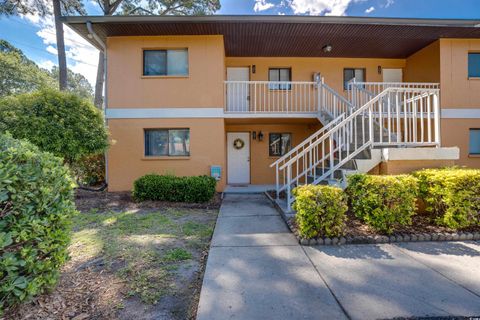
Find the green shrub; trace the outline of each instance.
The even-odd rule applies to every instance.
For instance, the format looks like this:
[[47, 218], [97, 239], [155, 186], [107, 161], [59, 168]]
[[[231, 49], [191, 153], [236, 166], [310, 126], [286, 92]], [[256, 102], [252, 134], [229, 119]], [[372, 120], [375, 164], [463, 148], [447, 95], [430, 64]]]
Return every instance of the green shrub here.
[[74, 174], [80, 184], [89, 186], [93, 185], [97, 185], [105, 181], [105, 158], [104, 154], [99, 154], [97, 155], [87, 156], [80, 159], [69, 165]]
[[314, 238], [322, 236], [332, 237], [340, 235], [344, 229], [345, 217], [348, 208], [345, 195], [342, 189], [336, 187], [316, 185], [305, 185], [294, 189], [293, 194], [295, 197], [295, 202], [293, 208], [296, 212], [296, 220], [299, 235], [304, 238]]
[[355, 174], [348, 177], [348, 182], [347, 193], [351, 209], [356, 216], [375, 229], [381, 232], [392, 233], [397, 226], [411, 225], [412, 221], [411, 218], [416, 212], [416, 198], [418, 194], [418, 190], [417, 179], [411, 176], [406, 175], [392, 176], [380, 176], [361, 174]]
[[1, 311], [42, 292], [56, 283], [59, 273], [59, 268], [67, 259], [67, 246], [69, 242], [70, 218], [75, 212], [73, 200], [73, 183], [70, 178], [68, 170], [63, 164], [62, 160], [48, 153], [39, 151], [39, 149], [28, 142], [16, 140], [6, 135], [0, 135], [0, 314]]
[[108, 136], [101, 112], [87, 100], [80, 98], [73, 94], [51, 90], [44, 90], [33, 93], [7, 97], [0, 99], [0, 132], [9, 131], [14, 138], [28, 140], [42, 150], [50, 152], [57, 156], [62, 157], [66, 162], [71, 163], [85, 156], [104, 152], [108, 145]]
[[179, 202], [206, 202], [212, 199], [215, 193], [216, 180], [212, 177], [206, 176], [178, 177], [170, 175], [149, 174], [139, 178], [134, 183], [133, 196], [137, 201], [152, 200]]
[[426, 169], [415, 172], [413, 175], [419, 179], [420, 195], [426, 206], [426, 211], [430, 213], [437, 224], [446, 226], [454, 229], [480, 225], [480, 170], [476, 169], [450, 168], [442, 169]]

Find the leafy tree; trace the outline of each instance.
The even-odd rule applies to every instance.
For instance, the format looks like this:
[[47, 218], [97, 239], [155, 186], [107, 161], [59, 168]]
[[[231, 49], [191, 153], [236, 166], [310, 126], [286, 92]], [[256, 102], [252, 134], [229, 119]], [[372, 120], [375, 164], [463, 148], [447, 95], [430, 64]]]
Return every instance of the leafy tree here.
[[39, 89], [54, 86], [54, 80], [47, 71], [40, 68], [32, 61], [25, 56], [22, 51], [12, 46], [6, 41], [0, 40], [0, 96], [4, 96], [28, 92]]
[[[91, 85], [88, 81], [83, 75], [79, 73], [75, 73], [71, 70], [67, 68], [67, 91], [75, 94], [82, 98], [88, 99], [93, 101], [93, 90]], [[59, 68], [55, 65], [50, 72], [51, 77], [57, 81], [58, 81], [59, 77]]]
[[67, 70], [63, 25], [59, 18], [65, 14], [86, 14], [82, 0], [52, 0], [52, 4], [47, 0], [0, 0], [0, 15], [8, 15], [37, 14], [43, 17], [53, 13], [56, 31], [58, 59], [60, 72], [59, 73], [59, 86], [60, 90], [67, 90]]
[[[0, 39], [0, 96], [25, 93], [35, 91], [44, 88], [53, 88], [58, 81], [59, 75], [58, 67], [55, 66], [50, 72], [39, 67], [32, 60], [28, 59], [22, 51], [4, 40]], [[67, 69], [68, 81], [67, 90], [89, 100], [93, 100], [93, 90], [89, 82], [84, 76]]]
[[[96, 0], [103, 12], [105, 16], [113, 15], [121, 5], [121, 14], [129, 15], [130, 14], [186, 15], [202, 15], [211, 14], [220, 9], [220, 0], [149, 0], [145, 1], [139, 0]], [[97, 76], [95, 88], [94, 103], [97, 108], [101, 108], [103, 103], [102, 93], [105, 79], [104, 53], [100, 50], [97, 72]]]
[[101, 112], [88, 101], [73, 94], [48, 89], [33, 93], [7, 97], [0, 100], [0, 132], [10, 132], [15, 139], [26, 139], [37, 146], [43, 151], [47, 151], [63, 158], [69, 165], [83, 157], [104, 152], [108, 145], [108, 135]]
[[123, 14], [141, 14], [164, 15], [206, 15], [211, 14], [220, 9], [220, 0], [150, 0], [146, 1], [140, 0], [124, 0], [122, 7]]

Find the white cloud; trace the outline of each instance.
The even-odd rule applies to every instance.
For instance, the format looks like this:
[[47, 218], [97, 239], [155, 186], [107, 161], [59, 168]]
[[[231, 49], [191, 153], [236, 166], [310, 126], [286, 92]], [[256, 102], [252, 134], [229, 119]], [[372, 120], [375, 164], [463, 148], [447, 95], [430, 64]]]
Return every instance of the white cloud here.
[[57, 49], [50, 45], [46, 48], [46, 51], [55, 55], [59, 54], [58, 53]]
[[[83, 74], [92, 85], [94, 85], [96, 80], [98, 57], [98, 50], [91, 45], [84, 39], [67, 26], [64, 25], [64, 38], [67, 60], [67, 65], [72, 71]], [[37, 34], [43, 41], [46, 46], [45, 50], [50, 53], [57, 55], [55, 27], [53, 17], [49, 16], [42, 18], [35, 15], [27, 15], [22, 17], [40, 29]], [[49, 62], [42, 61], [39, 63], [47, 63]]]
[[345, 15], [348, 7], [352, 2], [358, 2], [354, 0], [291, 0], [290, 5], [292, 9], [294, 14], [322, 15], [339, 16]]
[[53, 62], [49, 60], [45, 60], [37, 63], [39, 67], [44, 69], [51, 70], [56, 64]]
[[394, 4], [394, 0], [386, 0], [385, 4], [382, 6], [385, 8], [387, 8]]
[[365, 13], [369, 14], [370, 13], [374, 11], [376, 9], [372, 6], [370, 7], [369, 8], [365, 10]]
[[266, 1], [268, 0], [255, 0], [255, 4], [253, 9], [255, 12], [264, 11], [274, 7], [275, 5], [272, 3]]

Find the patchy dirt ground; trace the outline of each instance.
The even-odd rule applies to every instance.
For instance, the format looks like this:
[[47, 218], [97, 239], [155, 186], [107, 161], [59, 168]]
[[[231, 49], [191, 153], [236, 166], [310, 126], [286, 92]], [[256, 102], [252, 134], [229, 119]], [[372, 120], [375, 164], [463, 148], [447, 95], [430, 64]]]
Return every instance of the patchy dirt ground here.
[[5, 316], [5, 319], [126, 319], [195, 319], [205, 262], [210, 241], [221, 200], [219, 194], [208, 204], [185, 204], [158, 202], [134, 203], [128, 193], [114, 193], [79, 191], [76, 197], [76, 203], [80, 213], [74, 219], [72, 242], [69, 248], [71, 259], [62, 269], [60, 280], [55, 289], [50, 293], [42, 295]]

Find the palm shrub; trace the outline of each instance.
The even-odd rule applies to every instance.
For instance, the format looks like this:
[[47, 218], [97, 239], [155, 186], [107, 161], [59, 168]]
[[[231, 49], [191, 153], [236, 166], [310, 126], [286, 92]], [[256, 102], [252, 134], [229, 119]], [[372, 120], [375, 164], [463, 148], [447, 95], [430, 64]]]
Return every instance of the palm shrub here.
[[0, 296], [0, 311], [15, 305], [53, 286], [58, 279], [60, 266], [67, 260], [67, 246], [69, 242], [70, 218], [75, 212], [75, 207], [73, 201], [73, 186], [68, 170], [63, 164], [61, 159], [45, 152], [41, 152], [37, 147], [26, 141], [19, 141], [8, 135], [0, 135]]
[[69, 164], [87, 156], [103, 153], [108, 145], [108, 134], [104, 123], [102, 114], [92, 103], [73, 94], [49, 89], [45, 89], [37, 92], [6, 97], [0, 100], [0, 132], [10, 132], [13, 137], [19, 139], [26, 139], [43, 150], [62, 158]]
[[206, 202], [212, 199], [215, 193], [216, 181], [213, 177], [205, 176], [198, 176], [180, 177], [169, 175], [148, 174], [141, 177], [135, 181], [132, 196], [138, 201], [153, 200], [177, 202]]
[[348, 177], [348, 186], [346, 190], [351, 210], [359, 218], [378, 231], [388, 233], [392, 233], [396, 227], [408, 225], [412, 224], [412, 217], [416, 212], [416, 199], [418, 195], [418, 183], [416, 178], [409, 175], [387, 176], [379, 176], [363, 174], [355, 174]]
[[426, 211], [430, 213], [433, 219], [437, 224], [456, 229], [480, 225], [480, 170], [451, 167], [452, 168], [434, 169], [426, 169], [418, 171], [412, 174], [419, 179], [420, 195], [426, 206]]
[[294, 189], [293, 194], [295, 197], [295, 202], [292, 207], [296, 212], [295, 220], [298, 228], [298, 232], [301, 237], [309, 239], [323, 236], [330, 237], [342, 234], [346, 218], [347, 206], [347, 202], [343, 190], [337, 187], [317, 185], [304, 185]]

